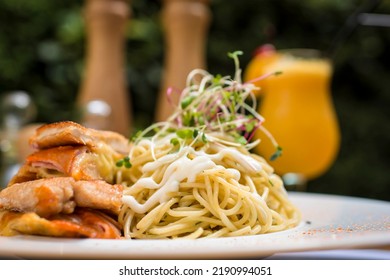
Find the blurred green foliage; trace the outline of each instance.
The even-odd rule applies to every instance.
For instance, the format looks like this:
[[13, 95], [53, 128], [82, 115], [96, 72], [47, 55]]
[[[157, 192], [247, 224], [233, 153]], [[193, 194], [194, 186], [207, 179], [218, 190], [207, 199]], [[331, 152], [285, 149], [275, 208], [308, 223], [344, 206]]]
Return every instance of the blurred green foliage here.
[[[359, 196], [390, 200], [390, 120], [389, 116], [390, 100], [390, 28], [382, 27], [358, 26], [354, 31], [341, 45], [334, 59], [335, 71], [332, 86], [334, 101], [342, 132], [342, 146], [335, 165], [324, 175], [308, 184], [308, 191], [330, 193]], [[36, 104], [39, 112], [35, 121], [46, 122], [77, 118], [77, 109], [74, 104], [82, 77], [85, 53], [85, 34], [83, 16], [83, 1], [75, 0], [61, 1], [39, 0], [0, 0], [0, 94], [17, 89], [28, 91]], [[242, 50], [241, 64], [244, 68], [250, 60], [255, 49], [261, 44], [272, 43], [278, 48], [315, 48], [326, 51], [340, 28], [357, 7], [368, 1], [354, 0], [247, 0], [237, 1], [211, 0], [212, 19], [207, 46], [207, 57], [208, 69], [211, 73], [232, 74], [233, 66], [226, 54], [233, 50]], [[133, 17], [129, 21], [126, 35], [127, 79], [134, 104], [136, 126], [143, 127], [151, 123], [153, 119], [155, 98], [159, 88], [163, 66], [164, 40], [160, 19], [161, 1], [132, 0]], [[390, 15], [390, 1], [384, 1], [372, 12]]]

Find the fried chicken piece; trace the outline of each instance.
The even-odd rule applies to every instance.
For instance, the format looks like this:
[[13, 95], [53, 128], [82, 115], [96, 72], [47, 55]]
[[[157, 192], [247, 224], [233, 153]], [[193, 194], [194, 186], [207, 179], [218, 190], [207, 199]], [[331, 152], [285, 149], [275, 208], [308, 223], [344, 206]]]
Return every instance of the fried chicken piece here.
[[106, 210], [114, 213], [118, 213], [121, 205], [122, 192], [123, 188], [121, 185], [112, 185], [100, 180], [88, 181], [77, 181], [70, 177], [55, 177], [13, 184], [0, 192], [0, 209], [4, 209], [22, 212], [34, 212], [43, 217], [47, 217], [55, 214], [62, 213], [68, 214], [73, 212], [76, 206]]
[[36, 129], [35, 135], [30, 138], [30, 145], [35, 149], [45, 149], [53, 147], [75, 145], [85, 145], [92, 149], [96, 148], [103, 143], [109, 146], [114, 150], [122, 154], [128, 154], [130, 147], [129, 140], [119, 133], [110, 131], [98, 130], [87, 128], [74, 122], [67, 121], [46, 124]]
[[82, 237], [93, 238], [116, 239], [121, 238], [121, 233], [119, 224], [109, 216], [99, 211], [82, 208], [77, 208], [73, 214], [58, 214], [47, 218], [43, 218], [33, 212], [23, 213], [4, 210], [0, 212], [0, 235], [7, 236], [11, 236], [21, 234], [57, 237]]

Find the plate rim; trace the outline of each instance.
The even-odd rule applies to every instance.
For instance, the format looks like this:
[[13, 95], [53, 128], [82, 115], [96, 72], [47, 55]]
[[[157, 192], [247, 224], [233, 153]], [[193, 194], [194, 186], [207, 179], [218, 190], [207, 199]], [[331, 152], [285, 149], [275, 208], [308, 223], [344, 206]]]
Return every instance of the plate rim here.
[[[76, 239], [30, 236], [0, 237], [0, 257], [33, 258], [40, 259], [44, 258], [55, 259], [179, 259], [191, 259], [260, 258], [264, 258], [277, 253], [284, 253], [320, 250], [343, 249], [360, 249], [377, 247], [390, 244], [390, 225], [386, 231], [376, 231], [369, 233], [369, 238], [355, 236], [349, 239], [330, 241], [324, 246], [320, 240], [315, 240], [311, 242], [293, 242], [287, 247], [271, 250], [262, 250], [249, 244], [254, 243], [259, 244], [270, 236], [277, 240], [280, 235], [284, 238], [298, 233], [303, 230], [307, 230], [312, 227], [306, 223], [304, 213], [303, 217], [301, 222], [297, 227], [280, 232], [251, 236], [217, 238], [213, 239], [183, 240], [115, 240], [93, 239]], [[390, 202], [382, 200], [359, 197], [329, 194], [288, 191], [289, 197], [294, 201], [300, 201], [317, 199], [330, 200], [334, 202], [349, 203], [372, 203], [379, 206], [390, 207]], [[241, 244], [247, 245], [238, 250], [233, 248]], [[177, 248], [187, 246], [187, 250], [177, 250]], [[114, 245], [113, 250], [106, 250]], [[73, 248], [80, 248], [73, 253]], [[114, 248], [124, 244], [120, 249]], [[151, 246], [140, 250], [144, 246]], [[39, 244], [40, 251], [36, 250]], [[136, 246], [130, 244], [134, 242]], [[206, 250], [211, 248], [215, 250]]]

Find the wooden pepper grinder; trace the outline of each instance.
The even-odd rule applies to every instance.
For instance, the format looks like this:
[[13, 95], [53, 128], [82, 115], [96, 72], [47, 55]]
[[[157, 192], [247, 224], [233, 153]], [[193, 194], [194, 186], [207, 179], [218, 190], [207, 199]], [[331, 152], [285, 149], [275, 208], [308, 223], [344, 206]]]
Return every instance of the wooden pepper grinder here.
[[[86, 0], [85, 13], [87, 36], [86, 69], [78, 99], [78, 103], [85, 111], [83, 119], [83, 124], [90, 127], [101, 129], [107, 129], [118, 132], [128, 137], [131, 126], [130, 100], [125, 77], [125, 31], [126, 23], [130, 15], [129, 0]], [[103, 118], [99, 114], [103, 115], [104, 120], [102, 123]]]
[[[174, 106], [178, 104], [181, 90], [185, 87], [187, 76], [191, 70], [197, 68], [206, 69], [205, 49], [208, 29], [211, 18], [211, 13], [209, 7], [209, 0], [164, 0], [162, 11], [162, 22], [165, 34], [165, 57], [163, 79], [161, 89], [157, 101], [156, 117], [157, 121], [165, 121], [171, 114]], [[170, 95], [173, 105], [167, 100], [167, 89], [171, 87], [175, 91]]]

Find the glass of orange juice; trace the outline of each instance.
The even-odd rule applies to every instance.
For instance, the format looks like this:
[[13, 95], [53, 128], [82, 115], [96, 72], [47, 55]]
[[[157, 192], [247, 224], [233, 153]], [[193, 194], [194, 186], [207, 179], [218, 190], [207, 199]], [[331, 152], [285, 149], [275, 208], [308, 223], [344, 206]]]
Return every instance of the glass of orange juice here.
[[[307, 49], [297, 49], [293, 50], [276, 51], [273, 59], [266, 58], [271, 62], [266, 65], [262, 64], [262, 73], [258, 75], [282, 71], [279, 75], [270, 76], [262, 81], [264, 90], [258, 111], [265, 119], [264, 126], [274, 137], [282, 149], [282, 155], [270, 163], [279, 175], [295, 174], [307, 180], [313, 179], [320, 176], [328, 170], [336, 158], [340, 143], [340, 135], [338, 123], [332, 100], [330, 86], [332, 74], [332, 63], [327, 59], [322, 57], [318, 51]], [[261, 139], [261, 143], [256, 147], [256, 152], [269, 159], [275, 151], [275, 145], [259, 130], [255, 137]]]

